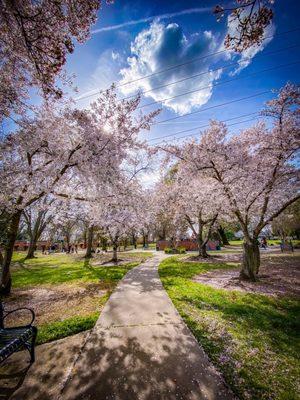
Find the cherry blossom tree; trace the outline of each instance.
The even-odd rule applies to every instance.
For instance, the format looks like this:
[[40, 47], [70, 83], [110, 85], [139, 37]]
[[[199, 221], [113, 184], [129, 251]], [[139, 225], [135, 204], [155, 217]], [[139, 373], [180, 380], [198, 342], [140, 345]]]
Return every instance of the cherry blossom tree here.
[[213, 11], [219, 21], [225, 14], [229, 14], [229, 22], [234, 25], [236, 29], [234, 34], [228, 33], [225, 39], [225, 47], [233, 50], [237, 52], [241, 52], [253, 46], [261, 44], [264, 37], [264, 33], [267, 26], [271, 24], [274, 14], [271, 7], [275, 0], [236, 0], [236, 6], [232, 7], [224, 7], [218, 4]]
[[198, 242], [199, 256], [204, 258], [208, 257], [206, 246], [218, 217], [222, 210], [222, 197], [218, 185], [213, 179], [206, 177], [202, 177], [198, 175], [196, 179], [191, 178], [189, 169], [185, 168], [186, 164], [183, 162], [178, 163], [178, 172], [175, 181], [172, 185], [172, 190], [174, 194], [173, 199], [176, 206], [176, 218], [185, 220]]
[[1, 26], [0, 37], [0, 56], [1, 60], [0, 75], [0, 119], [7, 117], [12, 113], [22, 113], [26, 107], [28, 96], [28, 89], [32, 87], [40, 88], [42, 96], [61, 98], [62, 90], [54, 83], [58, 75], [62, 81], [66, 81], [62, 69], [66, 61], [67, 54], [74, 52], [74, 40], [83, 43], [88, 39], [91, 25], [96, 22], [98, 11], [101, 5], [101, 0], [64, 0], [60, 1], [52, 0], [21, 0], [16, 1], [2, 0], [0, 10], [0, 22]]
[[[176, 172], [169, 173], [155, 185], [153, 200], [154, 226], [160, 240], [170, 240], [172, 249], [176, 247], [176, 243], [179, 238], [186, 234], [188, 228], [185, 220], [180, 216], [179, 218], [178, 207], [178, 194], [174, 184]], [[177, 167], [174, 168], [177, 172]]]
[[[147, 115], [132, 115], [139, 105], [140, 97], [127, 101], [117, 101], [115, 90], [111, 89], [104, 93], [97, 101], [92, 104], [90, 110], [74, 110], [69, 107], [55, 112], [54, 107], [45, 106], [36, 118], [24, 120], [19, 130], [3, 138], [0, 144], [0, 176], [2, 184], [0, 190], [0, 211], [9, 214], [9, 221], [7, 229], [7, 240], [4, 247], [4, 260], [2, 265], [1, 286], [4, 292], [9, 293], [11, 284], [10, 265], [15, 240], [21, 215], [23, 210], [48, 194], [65, 197], [72, 196], [70, 188], [76, 186], [80, 195], [80, 181], [86, 183], [85, 188], [90, 181], [99, 187], [119, 176], [120, 166], [124, 164], [125, 160], [133, 158], [132, 154], [145, 146], [136, 138], [141, 129], [150, 129], [150, 124], [157, 112], [153, 112]], [[81, 193], [82, 198], [86, 197], [86, 193]]]
[[273, 118], [273, 127], [268, 129], [265, 123], [261, 122], [237, 135], [230, 135], [224, 123], [212, 121], [210, 127], [201, 135], [199, 143], [192, 141], [180, 146], [170, 146], [166, 150], [184, 162], [191, 174], [198, 174], [214, 180], [222, 192], [222, 196], [229, 212], [236, 218], [244, 234], [244, 252], [241, 276], [250, 279], [255, 280], [259, 271], [260, 262], [258, 242], [258, 237], [261, 231], [275, 218], [300, 197], [299, 190], [299, 172], [296, 160], [299, 155], [300, 140], [299, 129], [299, 87], [287, 84], [279, 93], [277, 98], [268, 102], [263, 114]]
[[100, 199], [93, 203], [90, 203], [90, 226], [100, 226], [104, 233], [108, 236], [113, 248], [112, 262], [117, 263], [118, 259], [117, 251], [121, 241], [129, 236], [132, 231], [139, 231], [142, 225], [140, 208], [142, 203], [142, 189], [136, 180], [131, 180], [123, 174], [122, 183], [123, 184], [116, 187], [112, 185], [109, 190], [114, 193], [114, 197], [107, 194], [105, 198]]

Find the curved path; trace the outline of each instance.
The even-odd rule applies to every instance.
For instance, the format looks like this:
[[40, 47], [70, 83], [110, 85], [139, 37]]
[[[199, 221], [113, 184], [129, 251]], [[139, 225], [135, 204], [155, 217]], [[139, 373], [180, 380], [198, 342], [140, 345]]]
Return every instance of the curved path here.
[[132, 400], [139, 399], [143, 400], [216, 399], [221, 400], [234, 399], [234, 397], [212, 365], [180, 317], [162, 286], [157, 269], [160, 262], [166, 255], [157, 253], [155, 256], [129, 272], [119, 284], [107, 303], [95, 327], [91, 332], [72, 370], [61, 394], [61, 399], [72, 400], [78, 399], [87, 400]]

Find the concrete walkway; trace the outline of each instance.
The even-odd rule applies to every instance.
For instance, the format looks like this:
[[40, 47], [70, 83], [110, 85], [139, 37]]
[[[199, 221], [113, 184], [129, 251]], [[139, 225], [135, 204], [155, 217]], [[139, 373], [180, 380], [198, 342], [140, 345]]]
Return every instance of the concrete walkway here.
[[225, 400], [234, 398], [180, 317], [162, 286], [157, 270], [158, 264], [166, 255], [156, 254], [153, 258], [130, 271], [120, 283], [108, 301], [95, 327], [91, 332], [64, 386], [60, 399], [65, 400], [103, 400], [107, 399], [116, 400], [177, 400], [220, 399]]

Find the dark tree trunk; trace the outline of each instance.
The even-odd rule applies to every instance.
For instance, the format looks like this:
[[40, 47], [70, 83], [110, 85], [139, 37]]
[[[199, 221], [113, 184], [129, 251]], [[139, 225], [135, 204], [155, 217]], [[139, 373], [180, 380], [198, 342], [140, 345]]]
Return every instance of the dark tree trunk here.
[[219, 234], [223, 245], [229, 245], [229, 242], [226, 235], [225, 231], [221, 225], [218, 229], [218, 232]]
[[19, 211], [12, 215], [8, 225], [7, 240], [4, 246], [4, 254], [1, 272], [0, 294], [5, 295], [9, 295], [11, 290], [11, 283], [12, 283], [10, 270], [10, 266], [14, 248], [15, 241], [17, 236], [20, 219], [22, 213], [23, 212]]
[[260, 258], [259, 245], [257, 239], [254, 239], [250, 241], [245, 241], [243, 245], [243, 253], [242, 268], [240, 274], [241, 278], [250, 280], [255, 281], [257, 280], [257, 275], [259, 271], [260, 263]]
[[39, 239], [44, 230], [49, 219], [47, 220], [45, 219], [46, 213], [45, 211], [40, 211], [38, 214], [33, 226], [32, 228], [32, 224], [30, 216], [26, 218], [26, 212], [24, 213], [25, 219], [27, 222], [28, 228], [28, 232], [30, 236], [30, 243], [27, 254], [26, 259], [31, 259], [35, 257], [34, 253], [36, 249], [37, 245], [37, 242]]
[[203, 226], [200, 221], [200, 218], [198, 225], [199, 223], [198, 240], [198, 252], [200, 257], [204, 258], [208, 258], [208, 256], [206, 248], [207, 240], [203, 240]]
[[87, 228], [86, 230], [85, 228], [83, 237], [84, 243], [84, 247], [86, 250], [87, 246]]
[[36, 249], [37, 239], [33, 238], [31, 238], [30, 243], [28, 249], [27, 256], [26, 254], [26, 259], [30, 259], [35, 258], [35, 254], [34, 253]]
[[87, 244], [85, 258], [91, 258], [92, 256], [92, 251], [94, 227], [92, 226], [88, 228], [87, 235]]
[[118, 247], [118, 243], [113, 243], [113, 254], [112, 261], [115, 263], [119, 262], [118, 261], [118, 253], [117, 255]]
[[103, 251], [107, 251], [107, 239], [105, 237], [101, 237], [100, 243], [101, 241], [101, 247]]
[[208, 254], [206, 248], [207, 241], [203, 241], [202, 237], [203, 236], [199, 234], [198, 237], [198, 245], [199, 249], [198, 252], [200, 257], [204, 258], [208, 258]]
[[137, 242], [136, 235], [134, 234], [132, 234], [132, 243], [134, 247], [134, 249], [137, 249]]

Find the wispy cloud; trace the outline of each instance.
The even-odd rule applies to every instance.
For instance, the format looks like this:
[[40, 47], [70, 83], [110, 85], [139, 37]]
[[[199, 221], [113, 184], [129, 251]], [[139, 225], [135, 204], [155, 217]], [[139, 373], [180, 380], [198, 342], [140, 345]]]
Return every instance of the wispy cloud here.
[[129, 26], [143, 23], [150, 22], [157, 19], [157, 20], [161, 20], [168, 19], [179, 16], [184, 15], [199, 13], [204, 13], [211, 12], [211, 8], [209, 7], [199, 7], [197, 8], [191, 8], [172, 13], [168, 13], [159, 15], [152, 16], [141, 19], [128, 21], [120, 24], [112, 25], [93, 30], [93, 31], [90, 33], [95, 34], [108, 31], [116, 30]]

